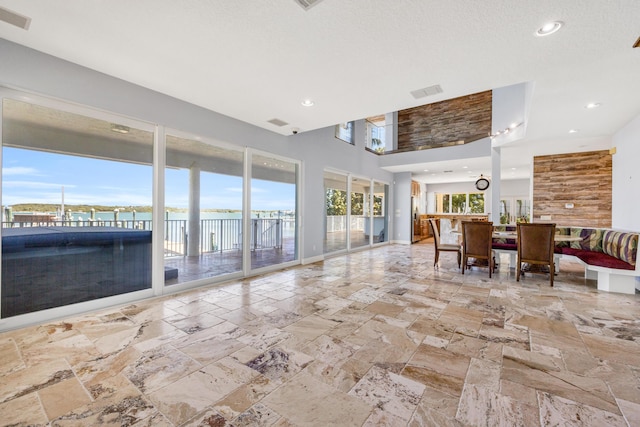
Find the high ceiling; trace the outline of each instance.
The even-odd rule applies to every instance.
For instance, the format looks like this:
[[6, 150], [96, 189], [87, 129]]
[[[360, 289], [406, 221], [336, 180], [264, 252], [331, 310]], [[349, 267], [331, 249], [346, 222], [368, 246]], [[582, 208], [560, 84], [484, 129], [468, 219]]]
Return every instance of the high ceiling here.
[[[288, 136], [294, 127], [304, 131], [524, 82], [534, 82], [525, 138], [503, 149], [503, 172], [526, 166], [532, 155], [610, 148], [612, 135], [640, 112], [640, 49], [631, 48], [640, 35], [640, 0], [544, 0], [516, 2], [512, 0], [322, 0], [306, 11], [294, 0], [217, 0], [176, 2], [171, 0], [101, 1], [0, 0], [0, 6], [32, 18], [28, 31], [0, 22], [0, 37]], [[554, 35], [537, 38], [533, 33], [547, 21], [564, 21], [564, 27]], [[439, 83], [443, 93], [416, 100], [409, 92]], [[289, 124], [279, 127], [268, 122], [275, 117]], [[305, 98], [315, 101], [311, 108], [300, 105]], [[602, 104], [593, 110], [584, 108], [590, 101]], [[423, 163], [414, 169], [429, 169]]]

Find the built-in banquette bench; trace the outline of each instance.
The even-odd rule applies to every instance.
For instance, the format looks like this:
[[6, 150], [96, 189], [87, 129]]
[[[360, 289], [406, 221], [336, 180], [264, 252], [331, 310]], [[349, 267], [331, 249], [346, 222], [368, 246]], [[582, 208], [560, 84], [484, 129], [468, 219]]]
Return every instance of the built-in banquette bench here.
[[[638, 233], [598, 228], [556, 226], [556, 234], [570, 236], [576, 239], [571, 241], [560, 241], [556, 243], [556, 266], [560, 258], [569, 259], [580, 263], [585, 266], [585, 278], [597, 280], [597, 288], [604, 291], [634, 294], [637, 287], [640, 291], [640, 263], [636, 262], [638, 242], [639, 237]], [[515, 252], [517, 248], [515, 239], [498, 237], [493, 240], [493, 248], [496, 253], [509, 253], [512, 258], [511, 266], [515, 265]], [[513, 232], [517, 229], [515, 225], [500, 225], [495, 227], [496, 232]]]

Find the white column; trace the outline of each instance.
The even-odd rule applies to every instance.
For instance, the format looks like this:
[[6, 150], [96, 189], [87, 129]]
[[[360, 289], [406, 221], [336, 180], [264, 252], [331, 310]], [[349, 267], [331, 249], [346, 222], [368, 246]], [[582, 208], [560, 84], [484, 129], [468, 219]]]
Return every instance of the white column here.
[[165, 203], [165, 194], [164, 190], [165, 186], [165, 165], [166, 161], [165, 138], [165, 130], [163, 126], [156, 126], [154, 134], [153, 157], [153, 192], [152, 221], [153, 225], [152, 242], [152, 286], [154, 295], [161, 295], [164, 291], [164, 263], [165, 219], [164, 215]]
[[385, 114], [385, 150], [387, 151], [396, 150], [397, 148], [397, 111], [395, 112]]
[[[500, 224], [500, 198], [501, 168], [501, 151], [500, 147], [492, 147], [491, 152], [491, 162], [492, 168], [491, 173], [490, 200], [490, 204], [484, 206], [490, 206], [490, 210], [488, 210], [489, 216], [489, 220], [496, 224]], [[485, 205], [487, 202], [485, 199]]]
[[187, 256], [199, 256], [200, 226], [200, 167], [195, 163], [190, 166], [189, 201], [188, 232], [188, 237]]

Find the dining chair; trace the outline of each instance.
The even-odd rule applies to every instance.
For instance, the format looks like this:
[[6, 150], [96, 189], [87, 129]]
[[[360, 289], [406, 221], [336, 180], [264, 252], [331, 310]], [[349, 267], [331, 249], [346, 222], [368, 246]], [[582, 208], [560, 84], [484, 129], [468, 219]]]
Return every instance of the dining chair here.
[[461, 249], [460, 245], [450, 244], [442, 244], [440, 241], [440, 235], [436, 220], [432, 218], [428, 220], [432, 233], [434, 237], [435, 255], [434, 260], [434, 268], [437, 264], [439, 259], [439, 254], [441, 251], [448, 252], [456, 252], [457, 256], [458, 268], [460, 268], [461, 262]]
[[550, 285], [553, 288], [553, 283], [555, 270], [554, 261], [554, 246], [555, 224], [543, 223], [517, 223], [517, 262], [516, 279], [519, 281], [522, 270], [522, 263], [527, 263], [531, 265], [549, 265]]
[[491, 277], [495, 262], [493, 257], [492, 248], [492, 241], [493, 223], [486, 221], [462, 221], [462, 249], [463, 253], [462, 270], [462, 275], [468, 265], [469, 258], [473, 258], [476, 260], [486, 260], [489, 268], [489, 277]]

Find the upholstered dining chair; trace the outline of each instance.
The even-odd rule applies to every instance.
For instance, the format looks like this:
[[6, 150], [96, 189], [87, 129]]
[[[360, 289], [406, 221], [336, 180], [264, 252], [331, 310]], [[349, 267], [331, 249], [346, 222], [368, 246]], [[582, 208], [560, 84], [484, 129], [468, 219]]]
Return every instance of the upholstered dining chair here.
[[518, 282], [522, 271], [522, 263], [527, 263], [531, 265], [549, 265], [550, 285], [553, 288], [553, 283], [555, 270], [554, 261], [554, 246], [555, 224], [541, 223], [517, 223], [517, 265], [516, 278]]
[[486, 221], [462, 221], [462, 249], [463, 253], [462, 268], [462, 274], [464, 274], [465, 269], [468, 265], [469, 258], [473, 258], [477, 260], [486, 260], [489, 268], [489, 277], [491, 278], [492, 272], [494, 268], [494, 260], [492, 250], [492, 241], [493, 223]]
[[440, 236], [438, 227], [435, 219], [432, 218], [428, 220], [434, 239], [435, 252], [434, 261], [434, 268], [437, 264], [439, 259], [439, 254], [441, 251], [450, 252], [457, 252], [457, 256], [458, 268], [460, 268], [461, 262], [461, 249], [460, 245], [450, 244], [442, 244], [440, 241]]

